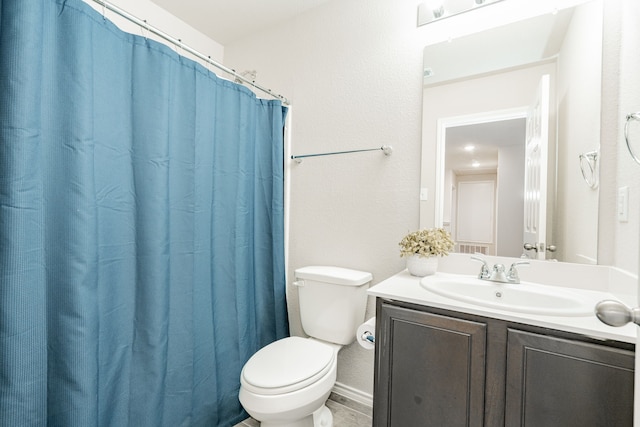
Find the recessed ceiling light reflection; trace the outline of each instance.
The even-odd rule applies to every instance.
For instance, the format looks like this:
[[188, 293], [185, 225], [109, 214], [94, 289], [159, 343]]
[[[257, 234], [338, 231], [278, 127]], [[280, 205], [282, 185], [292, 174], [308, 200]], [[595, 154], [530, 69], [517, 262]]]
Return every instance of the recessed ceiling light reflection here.
[[475, 150], [475, 146], [471, 144], [469, 144], [464, 146], [464, 150], [467, 152], [473, 152]]
[[479, 162], [474, 160], [472, 163], [472, 167], [477, 168], [481, 165], [480, 164]]

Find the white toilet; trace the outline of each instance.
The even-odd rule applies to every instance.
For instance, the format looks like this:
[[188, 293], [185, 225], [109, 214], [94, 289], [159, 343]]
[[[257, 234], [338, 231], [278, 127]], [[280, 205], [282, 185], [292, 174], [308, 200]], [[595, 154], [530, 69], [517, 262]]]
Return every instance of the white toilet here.
[[246, 411], [264, 427], [333, 427], [333, 421], [331, 413], [325, 404], [336, 381], [337, 353], [342, 347], [354, 341], [357, 328], [364, 320], [367, 298], [366, 290], [372, 278], [371, 273], [330, 266], [312, 266], [296, 269], [295, 274], [295, 284], [298, 288], [302, 326], [310, 338], [288, 337], [272, 343], [260, 350], [249, 359], [242, 370], [239, 399]]

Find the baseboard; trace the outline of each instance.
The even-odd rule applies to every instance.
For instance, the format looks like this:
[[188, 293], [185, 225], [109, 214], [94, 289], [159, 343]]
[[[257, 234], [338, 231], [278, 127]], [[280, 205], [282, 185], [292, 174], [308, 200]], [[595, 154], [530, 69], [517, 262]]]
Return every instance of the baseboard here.
[[336, 381], [332, 391], [337, 394], [345, 398], [356, 402], [369, 407], [373, 407], [373, 395], [354, 388], [350, 387]]

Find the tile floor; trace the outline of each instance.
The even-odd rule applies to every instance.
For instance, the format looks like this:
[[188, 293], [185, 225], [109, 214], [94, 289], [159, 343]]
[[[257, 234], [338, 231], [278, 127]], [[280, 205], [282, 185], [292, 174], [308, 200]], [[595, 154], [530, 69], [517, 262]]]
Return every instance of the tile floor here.
[[[337, 394], [332, 393], [327, 403], [327, 407], [331, 410], [334, 418], [334, 427], [371, 427], [372, 423], [372, 409], [368, 406], [354, 401]], [[258, 422], [250, 418], [233, 427], [259, 427]]]

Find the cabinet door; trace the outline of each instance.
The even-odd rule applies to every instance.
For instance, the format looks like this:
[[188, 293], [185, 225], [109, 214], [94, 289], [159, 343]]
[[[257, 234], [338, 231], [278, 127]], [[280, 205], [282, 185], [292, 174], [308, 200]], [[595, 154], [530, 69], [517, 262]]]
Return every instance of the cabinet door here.
[[634, 355], [631, 351], [595, 344], [552, 337], [510, 329], [508, 333], [506, 414], [506, 426], [546, 427], [633, 426]]
[[375, 395], [374, 426], [394, 427], [431, 426], [437, 427], [482, 426], [484, 415], [485, 364], [486, 356], [486, 324], [383, 304], [378, 306], [377, 318]]

